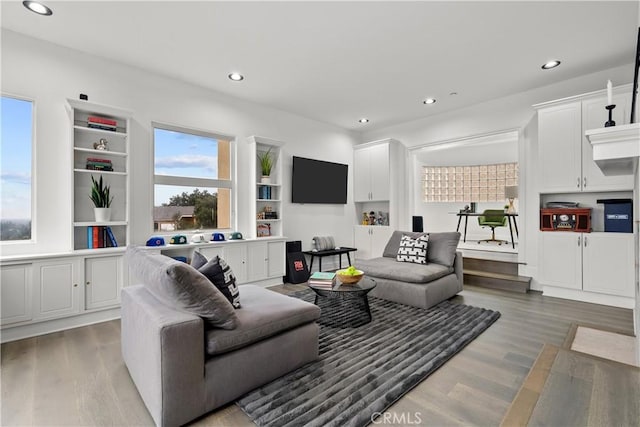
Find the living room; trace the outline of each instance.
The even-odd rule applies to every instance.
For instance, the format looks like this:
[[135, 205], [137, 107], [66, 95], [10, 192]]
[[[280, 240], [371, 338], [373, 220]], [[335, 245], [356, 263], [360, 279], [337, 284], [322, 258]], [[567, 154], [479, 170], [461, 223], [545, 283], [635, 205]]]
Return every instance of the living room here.
[[[393, 62], [394, 55], [412, 57], [404, 48], [392, 49], [386, 35], [365, 28], [391, 19], [390, 34], [409, 35], [399, 29], [404, 25], [418, 32], [419, 23], [450, 12], [470, 28], [474, 10], [491, 24], [506, 23], [499, 30], [517, 32], [520, 23], [529, 30], [543, 26], [546, 6], [513, 3], [461, 4], [430, 11], [428, 3], [397, 7], [390, 4], [328, 5], [296, 3], [230, 5], [202, 2], [188, 6], [170, 2], [151, 3], [158, 7], [157, 22], [147, 29], [134, 22], [147, 12], [145, 3], [123, 3], [107, 7], [95, 2], [46, 2], [53, 10], [51, 17], [34, 15], [19, 2], [2, 2], [2, 93], [33, 102], [32, 238], [25, 242], [2, 242], [2, 266], [55, 260], [74, 252], [76, 203], [88, 202], [75, 194], [69, 105], [81, 105], [80, 93], [88, 96], [88, 103], [113, 106], [129, 113], [127, 237], [130, 245], [145, 245], [151, 236], [161, 234], [168, 242], [177, 232], [159, 233], [154, 230], [154, 130], [157, 125], [212, 134], [232, 140], [232, 183], [231, 226], [221, 233], [241, 232], [247, 240], [255, 238], [256, 206], [255, 145], [268, 140], [280, 141], [281, 240], [299, 240], [308, 251], [315, 236], [334, 236], [336, 246], [355, 247], [354, 226], [360, 224], [363, 211], [354, 199], [354, 147], [368, 142], [391, 139], [407, 152], [408, 159], [392, 176], [407, 175], [405, 190], [389, 221], [396, 230], [411, 230], [411, 216], [423, 215], [425, 232], [454, 232], [457, 218], [453, 213], [471, 201], [444, 204], [420, 202], [415, 160], [422, 149], [517, 130], [515, 157], [520, 167], [517, 250], [518, 273], [532, 278], [533, 301], [492, 290], [464, 291], [465, 303], [499, 309], [504, 316], [486, 331], [485, 336], [502, 322], [517, 328], [508, 313], [539, 311], [551, 319], [558, 317], [553, 308], [560, 300], [541, 295], [545, 284], [540, 281], [539, 213], [541, 206], [537, 158], [538, 120], [534, 105], [597, 91], [605, 97], [607, 81], [612, 80], [615, 96], [631, 94], [639, 12], [637, 2], [558, 3], [558, 19], [549, 24], [549, 31], [570, 33], [556, 42], [529, 32], [521, 49], [505, 43], [487, 60], [507, 59], [501, 66], [516, 74], [526, 65], [532, 69], [531, 81], [495, 81], [485, 64], [456, 63], [445, 54], [436, 67], [457, 72], [446, 85], [434, 84], [429, 76], [416, 86], [421, 92], [409, 94], [395, 82], [403, 74], [389, 65], [387, 79], [380, 83], [374, 71], [377, 62]], [[496, 424], [478, 402], [493, 403], [502, 420], [505, 398], [498, 405], [486, 395], [510, 394], [484, 378], [476, 380], [489, 388], [468, 410], [462, 403], [469, 388], [444, 389], [463, 361], [480, 370], [493, 369], [480, 362], [492, 343], [473, 342], [468, 354], [461, 353], [429, 377], [460, 415], [423, 420], [424, 425], [447, 423]], [[291, 202], [292, 156], [348, 164], [347, 204], [303, 204]], [[27, 337], [24, 347], [35, 347], [36, 334], [43, 343], [79, 326], [119, 318], [119, 306], [83, 313], [74, 305], [75, 315], [32, 322], [23, 318], [2, 328], [3, 342]], [[569, 309], [597, 324], [634, 333], [632, 307], [604, 307], [573, 301]], [[522, 344], [531, 360], [506, 367], [509, 384], [498, 385], [518, 390], [535, 358], [543, 332], [535, 328]], [[20, 395], [10, 397], [3, 391], [3, 423], [48, 425], [43, 413], [5, 419]], [[362, 86], [371, 92], [356, 103], [349, 102], [351, 116], [342, 109], [340, 95], [326, 100], [321, 92], [347, 91], [348, 86]], [[203, 40], [202, 28], [221, 26], [187, 56], [178, 55], [185, 48], [172, 44], [172, 31], [177, 39]], [[112, 341], [120, 338], [109, 322], [76, 338]], [[307, 82], [302, 74], [285, 75], [296, 63], [327, 64]], [[366, 42], [365, 34], [386, 47], [383, 60], [370, 52], [359, 52], [352, 47]], [[247, 423], [241, 414], [227, 406], [217, 414], [224, 424]], [[58, 423], [101, 424], [110, 419], [98, 409], [95, 414]], [[556, 342], [567, 333], [565, 322], [547, 324], [536, 318], [540, 329], [549, 328]], [[337, 17], [336, 29], [351, 35], [349, 49], [339, 49], [347, 39], [329, 35], [331, 17]], [[262, 77], [257, 70], [266, 57], [286, 61], [289, 66], [265, 68]], [[468, 33], [447, 47], [464, 51], [477, 34]], [[633, 188], [612, 195], [633, 198], [636, 219], [638, 180], [636, 171]], [[476, 94], [471, 73], [487, 78], [485, 92]], [[425, 408], [433, 406], [418, 395], [396, 403], [411, 408], [412, 398]], [[215, 73], [198, 62], [204, 51], [216, 63]], [[401, 92], [416, 105], [408, 109], [389, 93]], [[540, 66], [550, 58], [563, 61], [558, 68], [543, 71]], [[470, 233], [489, 236], [490, 229], [481, 229], [469, 217]], [[571, 49], [591, 49], [576, 63], [571, 61]], [[619, 126], [628, 122], [620, 106], [612, 112]], [[62, 388], [72, 389], [77, 373], [68, 373]], [[472, 165], [473, 155], [463, 149], [456, 158]], [[227, 76], [238, 69], [246, 74], [243, 81], [231, 81]], [[135, 388], [130, 384], [113, 389], [135, 397]], [[59, 348], [48, 359], [52, 364], [66, 358]], [[37, 356], [31, 354], [21, 360], [25, 373]], [[501, 350], [508, 359], [509, 339], [515, 339], [509, 331]], [[126, 424], [150, 424], [148, 414]], [[309, 37], [316, 32], [329, 40], [310, 43]], [[563, 22], [576, 14], [589, 24]], [[330, 84], [320, 77], [335, 67]], [[31, 403], [44, 400], [25, 389]], [[144, 414], [144, 406], [136, 396], [138, 407], [132, 412]], [[423, 104], [423, 97], [436, 96], [435, 104]], [[327, 258], [323, 270], [339, 268]], [[591, 37], [583, 27], [599, 29]], [[108, 359], [120, 356], [109, 347]], [[579, 33], [560, 28], [561, 21]], [[414, 73], [430, 76], [428, 67]], [[126, 412], [118, 399], [116, 413]], [[506, 200], [483, 206], [502, 207]], [[499, 16], [492, 19], [482, 6]], [[161, 54], [166, 48], [176, 59]], [[36, 285], [27, 296], [35, 298]], [[297, 41], [293, 31], [304, 33]], [[589, 42], [575, 44], [584, 36]], [[423, 39], [413, 47], [418, 52]], [[634, 257], [637, 272], [637, 242]], [[365, 116], [370, 123], [358, 123]]]

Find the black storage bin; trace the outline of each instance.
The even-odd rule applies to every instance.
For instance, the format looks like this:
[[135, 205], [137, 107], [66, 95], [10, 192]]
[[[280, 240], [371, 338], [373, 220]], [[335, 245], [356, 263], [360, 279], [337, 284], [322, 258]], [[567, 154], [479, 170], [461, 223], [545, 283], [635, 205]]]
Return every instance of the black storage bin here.
[[633, 233], [633, 214], [632, 199], [600, 199], [596, 202], [604, 204], [604, 232], [614, 232]]

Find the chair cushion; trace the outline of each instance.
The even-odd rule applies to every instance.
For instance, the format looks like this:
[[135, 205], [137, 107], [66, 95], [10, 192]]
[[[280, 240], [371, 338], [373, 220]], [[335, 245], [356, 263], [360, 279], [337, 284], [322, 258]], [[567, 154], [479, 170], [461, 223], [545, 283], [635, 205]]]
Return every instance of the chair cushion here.
[[302, 325], [317, 320], [320, 315], [320, 309], [313, 304], [253, 285], [242, 285], [243, 305], [241, 309], [236, 311], [238, 318], [237, 327], [233, 330], [212, 329], [206, 332], [206, 350], [209, 355], [220, 354], [240, 348]]
[[234, 329], [238, 320], [233, 307], [226, 298], [205, 276], [189, 265], [158, 253], [137, 247], [129, 247], [126, 253], [129, 267], [132, 273], [146, 288], [157, 299], [164, 304], [175, 309], [200, 316], [212, 326], [227, 329]]
[[191, 265], [208, 278], [212, 284], [218, 288], [222, 293], [236, 309], [241, 307], [240, 302], [240, 297], [236, 278], [232, 270], [224, 260], [218, 256], [216, 256], [210, 260], [200, 253], [196, 251], [193, 255]]
[[362, 260], [358, 261], [358, 268], [365, 272], [365, 276], [414, 283], [427, 283], [438, 279], [452, 273], [454, 271], [452, 267], [448, 267], [437, 263], [430, 263], [426, 265], [402, 262], [399, 262], [394, 259], [386, 257], [381, 257], [368, 260]]
[[460, 232], [438, 232], [426, 233], [398, 231], [394, 231], [383, 251], [383, 257], [396, 258], [402, 236], [405, 235], [415, 238], [421, 235], [429, 235], [429, 241], [427, 251], [427, 263], [437, 263], [446, 266], [452, 267], [455, 260], [455, 253], [459, 242], [460, 236]]
[[403, 235], [401, 239], [400, 246], [396, 258], [397, 262], [408, 262], [420, 264], [427, 264], [427, 257], [428, 235], [423, 235], [419, 236], [415, 239], [405, 235]]

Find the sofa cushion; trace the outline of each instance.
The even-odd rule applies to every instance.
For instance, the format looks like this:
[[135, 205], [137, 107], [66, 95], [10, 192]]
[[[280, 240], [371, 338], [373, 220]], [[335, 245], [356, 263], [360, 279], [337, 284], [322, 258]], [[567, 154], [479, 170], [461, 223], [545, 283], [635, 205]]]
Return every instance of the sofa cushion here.
[[396, 258], [397, 262], [407, 262], [421, 264], [427, 264], [427, 257], [428, 235], [422, 235], [414, 239], [403, 234]]
[[447, 275], [453, 272], [453, 268], [435, 263], [430, 263], [426, 265], [402, 262], [399, 262], [392, 258], [386, 257], [381, 257], [368, 260], [362, 260], [358, 261], [358, 268], [365, 272], [365, 276], [382, 278], [399, 281], [415, 283], [427, 283]]
[[307, 323], [313, 322], [320, 317], [320, 309], [313, 304], [253, 285], [242, 285], [243, 308], [236, 311], [238, 319], [237, 327], [233, 330], [212, 329], [206, 332], [206, 350], [209, 355], [215, 355], [243, 347]]
[[191, 263], [197, 270], [208, 278], [211, 282], [227, 299], [236, 309], [241, 307], [238, 286], [236, 282], [236, 278], [232, 270], [224, 260], [218, 256], [216, 256], [210, 260], [200, 253], [195, 251]]
[[135, 247], [128, 247], [127, 252], [128, 264], [132, 273], [146, 288], [154, 297], [167, 306], [200, 316], [212, 326], [227, 329], [232, 329], [236, 326], [237, 318], [234, 308], [220, 291], [203, 275], [191, 266], [187, 264], [155, 252]]
[[429, 242], [427, 252], [427, 263], [436, 263], [447, 266], [453, 266], [455, 258], [455, 254], [460, 237], [460, 232], [437, 232], [427, 233], [398, 231], [394, 231], [383, 251], [383, 257], [396, 258], [402, 236], [405, 235], [415, 238], [426, 233], [429, 237]]

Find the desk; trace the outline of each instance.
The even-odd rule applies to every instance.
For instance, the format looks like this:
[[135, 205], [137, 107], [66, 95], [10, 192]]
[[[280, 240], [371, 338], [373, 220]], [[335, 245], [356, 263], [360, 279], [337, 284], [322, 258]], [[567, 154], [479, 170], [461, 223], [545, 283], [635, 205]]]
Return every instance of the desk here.
[[350, 252], [353, 252], [357, 250], [356, 248], [342, 247], [338, 249], [332, 249], [320, 251], [303, 251], [303, 254], [308, 255], [311, 257], [309, 268], [309, 272], [313, 271], [312, 270], [313, 262], [315, 257], [319, 257], [319, 270], [317, 271], [322, 271], [322, 258], [328, 256], [339, 255], [339, 265], [342, 270], [342, 254], [347, 254], [349, 265], [351, 265]]
[[[476, 217], [482, 216], [484, 214], [480, 212], [457, 212], [458, 220], [456, 231], [459, 231], [460, 226], [462, 218], [465, 217], [464, 229], [463, 242], [466, 242], [467, 224], [469, 216]], [[504, 213], [508, 220], [511, 238], [512, 246], [515, 250], [515, 245], [513, 233], [513, 228], [515, 228], [516, 236], [518, 238], [518, 230], [516, 221], [517, 213]]]

